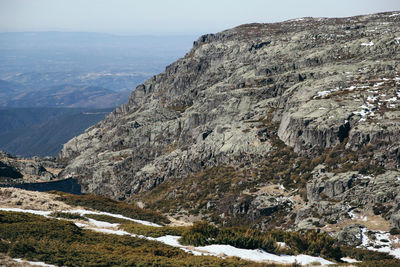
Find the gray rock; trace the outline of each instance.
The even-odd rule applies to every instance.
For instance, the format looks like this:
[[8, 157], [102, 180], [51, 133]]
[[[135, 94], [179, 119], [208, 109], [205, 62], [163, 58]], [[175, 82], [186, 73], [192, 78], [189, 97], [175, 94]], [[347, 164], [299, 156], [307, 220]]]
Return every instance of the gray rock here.
[[337, 175], [326, 173], [324, 177], [319, 179], [314, 180], [310, 183], [307, 184], [307, 196], [308, 200], [315, 201], [319, 200], [322, 198], [334, 198], [342, 194], [353, 186], [354, 186], [355, 180], [357, 176], [357, 172], [349, 172], [347, 173], [339, 174]]
[[346, 226], [337, 234], [337, 238], [340, 243], [347, 246], [359, 246], [362, 242], [362, 229], [365, 227], [359, 224], [352, 224]]
[[270, 195], [259, 195], [253, 199], [250, 205], [250, 209], [254, 218], [257, 218], [263, 216], [271, 216], [276, 212], [291, 206], [292, 204], [290, 200], [286, 197], [278, 197]]
[[[7, 167], [7, 170], [14, 170], [14, 177], [17, 172], [19, 178], [24, 178], [17, 182], [29, 181], [31, 182], [36, 180], [47, 181], [53, 180], [56, 176], [52, 173], [46, 170], [43, 163], [42, 163], [40, 158], [36, 157], [32, 159], [25, 159], [13, 157], [5, 153], [0, 153], [0, 168], [2, 164]], [[48, 163], [45, 165], [50, 165], [50, 160], [49, 158], [44, 162]], [[54, 162], [55, 167], [60, 164]]]
[[318, 228], [320, 225], [320, 219], [311, 217], [300, 221], [296, 224], [296, 229], [299, 230], [310, 230]]
[[[205, 168], [220, 165], [256, 164], [263, 160], [271, 149], [271, 138], [277, 135], [281, 140], [301, 154], [308, 155], [347, 142], [346, 148], [356, 151], [364, 144], [374, 146], [374, 161], [391, 168], [400, 166], [400, 112], [394, 101], [390, 102], [385, 96], [396, 97], [397, 76], [400, 70], [400, 63], [392, 56], [399, 53], [400, 49], [395, 40], [400, 32], [399, 16], [388, 17], [388, 13], [356, 17], [365, 27], [352, 31], [346, 30], [346, 26], [354, 23], [354, 18], [328, 19], [311, 18], [274, 24], [247, 24], [215, 34], [202, 36], [194, 44], [193, 48], [182, 58], [166, 67], [165, 71], [148, 80], [133, 91], [128, 102], [107, 116], [104, 120], [65, 144], [57, 159], [68, 164], [60, 177], [78, 177], [85, 192], [107, 195], [116, 199], [122, 199], [153, 188], [172, 177], [183, 178]], [[310, 200], [317, 201], [321, 196], [321, 189], [326, 196], [339, 200], [361, 193], [367, 188], [385, 192], [384, 186], [354, 186], [352, 177], [347, 175], [316, 182], [309, 189]], [[262, 131], [273, 122], [280, 124], [277, 133]], [[265, 119], [270, 112], [274, 121]], [[371, 46], [362, 45], [371, 41], [375, 44]], [[360, 202], [369, 202], [366, 196]], [[265, 213], [271, 208], [267, 205]]]
[[391, 223], [394, 228], [400, 229], [400, 212], [397, 213], [393, 214], [392, 214], [390, 218]]

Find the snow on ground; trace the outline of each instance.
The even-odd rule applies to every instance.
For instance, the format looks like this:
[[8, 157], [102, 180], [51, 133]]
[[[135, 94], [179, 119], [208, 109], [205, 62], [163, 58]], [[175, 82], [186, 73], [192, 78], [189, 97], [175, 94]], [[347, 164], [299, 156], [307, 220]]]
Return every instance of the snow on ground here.
[[[394, 81], [396, 85], [400, 84], [400, 77], [388, 78], [385, 77], [374, 82], [373, 86], [365, 85], [353, 85], [347, 88], [338, 87], [331, 89], [317, 92], [313, 99], [324, 98], [330, 97], [333, 93], [338, 92], [350, 91], [350, 92], [355, 90], [359, 91], [363, 91], [368, 94], [365, 103], [358, 108], [358, 110], [353, 111], [353, 115], [360, 115], [360, 122], [366, 121], [370, 117], [375, 116], [375, 112], [379, 110], [382, 107], [390, 108], [393, 109], [398, 107], [398, 103], [400, 96], [400, 89], [397, 88], [393, 96], [389, 96], [379, 90], [391, 88], [393, 85], [389, 82]], [[361, 102], [359, 95], [353, 95], [354, 101], [358, 101]], [[370, 44], [364, 44], [369, 46]], [[367, 89], [366, 91], [363, 89]]]
[[323, 97], [328, 96], [332, 93], [340, 91], [354, 91], [356, 89], [362, 89], [369, 88], [369, 86], [361, 86], [357, 87], [353, 85], [352, 86], [345, 88], [338, 87], [331, 89], [317, 92], [317, 95], [312, 98], [314, 99]]
[[340, 259], [343, 260], [341, 261], [348, 263], [357, 263], [361, 261], [358, 261], [358, 260], [347, 257], [344, 257]]
[[100, 221], [89, 218], [89, 222], [93, 224], [97, 227], [104, 228], [116, 228], [120, 225], [117, 223], [110, 223], [102, 221]]
[[[86, 214], [105, 215], [113, 217], [127, 220], [141, 224], [149, 226], [158, 227], [162, 227], [159, 225], [148, 221], [133, 219], [129, 218], [122, 215], [109, 213], [107, 212], [99, 212], [80, 209], [73, 209], [75, 210], [70, 210], [64, 213], [77, 213], [82, 216]], [[9, 208], [0, 208], [0, 210], [9, 211], [20, 212], [24, 212], [48, 217], [52, 212], [52, 211], [31, 210], [31, 209]], [[104, 222], [97, 221], [92, 219], [88, 220], [94, 224], [98, 224], [99, 227], [103, 227], [118, 226], [118, 224], [111, 224]]]
[[[132, 234], [126, 231], [117, 229], [119, 224], [109, 223], [97, 220], [89, 219], [88, 223], [81, 221], [75, 223], [78, 227], [104, 233], [108, 234], [123, 235], [128, 235], [133, 237], [137, 237], [160, 242], [170, 246], [177, 247], [185, 251], [194, 255], [208, 255], [222, 257], [231, 257], [235, 256], [246, 260], [257, 261], [272, 261], [280, 263], [288, 264], [297, 262], [304, 265], [317, 262], [323, 265], [334, 264], [334, 263], [319, 257], [315, 257], [307, 255], [277, 255], [269, 253], [259, 249], [244, 249], [238, 248], [228, 245], [212, 245], [200, 247], [184, 246], [179, 243], [180, 236], [174, 236], [168, 235], [156, 238]], [[148, 225], [154, 226], [155, 224], [149, 222], [138, 220], [134, 220], [121, 215], [104, 212], [97, 212], [77, 209], [69, 211], [71, 213], [79, 213], [82, 217], [86, 214], [94, 214], [107, 215], [119, 218], [126, 219], [137, 222], [138, 221], [144, 222]], [[23, 212], [40, 215], [48, 217], [51, 211], [26, 210], [15, 208], [0, 208], [0, 210]], [[54, 266], [52, 265], [41, 265], [44, 266]]]
[[148, 221], [133, 219], [128, 217], [122, 216], [124, 215], [110, 213], [106, 212], [101, 212], [91, 211], [80, 209], [73, 209], [75, 210], [70, 210], [67, 212], [72, 213], [77, 213], [82, 216], [83, 216], [86, 214], [106, 215], [113, 217], [127, 220], [135, 222], [141, 224], [149, 226], [158, 227], [162, 227], [159, 225]]
[[[261, 261], [272, 261], [280, 263], [289, 264], [297, 262], [304, 265], [317, 262], [323, 265], [334, 264], [333, 262], [324, 259], [320, 257], [315, 257], [307, 255], [298, 255], [294, 256], [288, 255], [277, 255], [269, 253], [259, 249], [254, 250], [237, 248], [229, 245], [212, 245], [200, 247], [183, 246], [178, 241], [181, 236], [174, 236], [168, 235], [156, 238], [137, 235], [121, 230], [86, 227], [88, 229], [103, 233], [121, 235], [128, 235], [154, 241], [160, 242], [170, 246], [177, 247], [185, 251], [194, 255], [206, 255], [222, 257], [231, 257], [235, 256], [247, 260], [263, 262]], [[75, 224], [80, 226], [83, 224]]]
[[47, 264], [43, 262], [36, 262], [23, 260], [23, 259], [16, 258], [14, 259], [13, 260], [20, 263], [27, 263], [31, 265], [37, 266], [52, 267], [56, 267], [55, 265]]
[[180, 236], [177, 236], [168, 235], [164, 236], [156, 238], [148, 238], [151, 240], [158, 241], [164, 243], [164, 244], [176, 247], [182, 247], [182, 246], [179, 242]]
[[354, 111], [353, 114], [361, 116], [360, 122], [365, 121], [366, 121], [367, 117], [369, 116], [373, 116], [375, 115], [374, 111], [376, 106], [368, 102], [358, 108], [362, 109], [359, 111]]
[[204, 251], [211, 255], [226, 256], [231, 257], [235, 256], [243, 259], [261, 262], [264, 261], [272, 261], [287, 264], [295, 263], [296, 262], [304, 265], [318, 262], [323, 265], [334, 264], [333, 262], [324, 259], [320, 257], [315, 257], [307, 255], [279, 255], [271, 254], [259, 249], [244, 249], [238, 248], [228, 245], [208, 245], [210, 246], [198, 247], [194, 248], [199, 251]]
[[[396, 258], [400, 259], [400, 248], [395, 248], [392, 246], [396, 243], [398, 244], [400, 241], [399, 239], [393, 239], [395, 240], [390, 239], [390, 235], [388, 232], [382, 231], [368, 231], [367, 227], [361, 230], [362, 244], [357, 247], [367, 249], [369, 250], [387, 253], [395, 257]], [[368, 236], [367, 232], [375, 237], [371, 240]]]
[[15, 208], [0, 208], [0, 210], [7, 211], [19, 212], [23, 212], [37, 215], [41, 215], [47, 217], [53, 212], [51, 211], [46, 211], [34, 210]]
[[361, 43], [361, 46], [372, 46], [375, 44], [371, 41], [368, 43]]

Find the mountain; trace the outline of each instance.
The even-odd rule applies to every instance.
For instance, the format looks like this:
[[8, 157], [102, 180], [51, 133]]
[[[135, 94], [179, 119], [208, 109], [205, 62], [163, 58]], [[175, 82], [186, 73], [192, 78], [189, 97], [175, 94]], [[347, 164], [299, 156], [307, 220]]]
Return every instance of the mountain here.
[[112, 112], [113, 108], [103, 109], [71, 108], [9, 108], [11, 109], [0, 110], [0, 125], [2, 126], [0, 130], [0, 149], [12, 154], [26, 157], [39, 156], [55, 156], [61, 149], [63, 144], [75, 136], [80, 134], [86, 129], [104, 118], [107, 113]]
[[128, 98], [130, 93], [129, 91], [121, 91], [117, 92], [107, 89], [101, 87], [68, 85], [64, 85], [54, 86], [47, 89], [44, 89], [32, 91], [26, 91], [15, 96], [7, 102], [6, 107], [66, 107], [89, 108], [105, 108], [118, 106], [125, 102]]
[[164, 72], [152, 77], [134, 90], [128, 102], [115, 110], [102, 121], [66, 143], [57, 158], [67, 165], [60, 177], [77, 177], [85, 192], [109, 196], [115, 199], [139, 201], [146, 207], [160, 210], [176, 217], [201, 218], [228, 225], [249, 225], [261, 228], [318, 229], [329, 232], [348, 231], [338, 235], [347, 242], [354, 237], [355, 243], [361, 244], [360, 230], [379, 225], [386, 231], [393, 227], [400, 227], [399, 196], [400, 159], [400, 17], [397, 13], [389, 12], [348, 18], [306, 18], [270, 24], [247, 24], [215, 34], [201, 36], [186, 55], [167, 67]]

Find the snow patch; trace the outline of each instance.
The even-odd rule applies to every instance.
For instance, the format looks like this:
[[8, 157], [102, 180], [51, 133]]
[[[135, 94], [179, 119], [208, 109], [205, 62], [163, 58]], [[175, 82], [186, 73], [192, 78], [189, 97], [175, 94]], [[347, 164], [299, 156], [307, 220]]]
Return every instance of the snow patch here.
[[0, 210], [6, 211], [19, 212], [29, 213], [32, 214], [39, 215], [47, 217], [53, 212], [51, 211], [47, 211], [33, 210], [27, 209], [13, 208], [0, 208]]
[[[179, 248], [194, 255], [208, 255], [222, 257], [231, 257], [235, 256], [244, 259], [254, 261], [273, 261], [285, 264], [298, 263], [304, 265], [316, 262], [320, 263], [321, 265], [334, 264], [333, 262], [324, 259], [320, 257], [316, 257], [307, 255], [298, 255], [294, 256], [290, 255], [277, 255], [266, 252], [260, 249], [244, 249], [238, 248], [228, 245], [212, 245], [201, 247], [187, 247], [180, 244], [179, 241], [180, 236], [174, 236], [168, 235], [156, 238], [132, 234], [126, 231], [114, 229], [120, 224], [115, 224], [89, 219], [89, 223], [75, 222], [76, 226], [102, 233], [120, 235], [128, 235], [134, 237], [142, 238], [163, 243], [167, 245]], [[82, 217], [86, 214], [92, 214], [107, 215], [119, 218], [130, 220], [135, 222], [140, 221], [152, 226], [156, 225], [156, 224], [144, 221], [131, 219], [121, 215], [104, 212], [97, 212], [77, 209], [68, 211], [71, 213], [79, 213]], [[46, 216], [46, 217], [52, 212], [50, 211], [24, 210], [16, 208], [0, 208], [0, 210], [14, 211], [19, 212], [24, 212]], [[52, 265], [40, 265], [43, 266], [54, 266]], [[282, 245], [286, 245], [283, 242]]]
[[250, 250], [252, 249], [244, 249], [236, 248], [232, 246], [228, 245], [208, 245], [210, 246], [199, 247], [195, 247], [196, 250], [208, 252], [212, 255], [217, 255], [231, 257], [239, 257], [243, 259], [255, 261], [272, 261], [286, 264], [297, 263], [304, 265], [309, 264], [313, 262], [318, 262], [323, 265], [334, 264], [333, 262], [324, 259], [320, 257], [315, 257], [307, 255], [298, 255], [294, 256], [290, 255], [277, 255], [266, 252], [260, 249]]
[[97, 227], [104, 228], [116, 228], [120, 225], [117, 223], [110, 223], [102, 221], [100, 221], [89, 218], [89, 222], [93, 224]]
[[387, 253], [395, 257], [396, 258], [400, 259], [400, 248], [393, 248], [393, 244], [398, 242], [398, 239], [392, 240], [390, 238], [390, 234], [389, 232], [381, 231], [371, 231], [370, 235], [371, 234], [375, 236], [374, 240], [370, 239], [367, 234], [368, 230], [366, 227], [361, 230], [362, 244], [357, 247], [367, 249], [369, 250]]
[[73, 213], [77, 213], [82, 216], [83, 216], [86, 214], [105, 215], [113, 217], [127, 220], [135, 222], [141, 224], [149, 226], [158, 227], [162, 227], [159, 225], [148, 221], [133, 219], [128, 217], [122, 216], [124, 215], [110, 213], [106, 212], [99, 212], [91, 211], [80, 209], [74, 209], [76, 210], [71, 210], [67, 212]]
[[20, 263], [27, 263], [31, 265], [37, 266], [52, 267], [56, 267], [55, 265], [47, 264], [43, 262], [39, 262], [29, 261], [17, 258], [13, 259], [13, 260]]
[[358, 261], [358, 260], [347, 257], [344, 257], [340, 259], [343, 260], [341, 261], [348, 263], [358, 263], [361, 261]]
[[371, 41], [368, 43], [361, 43], [361, 46], [372, 46], [375, 44]]

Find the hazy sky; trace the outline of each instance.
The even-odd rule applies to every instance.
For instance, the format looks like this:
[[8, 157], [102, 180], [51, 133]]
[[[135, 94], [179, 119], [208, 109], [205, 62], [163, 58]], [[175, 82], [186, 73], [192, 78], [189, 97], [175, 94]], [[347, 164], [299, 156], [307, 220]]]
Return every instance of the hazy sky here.
[[274, 22], [307, 16], [320, 17], [340, 17], [379, 12], [400, 10], [400, 0], [246, 0], [94, 0], [0, 0], [0, 31], [46, 31], [50, 30], [63, 31], [89, 31], [122, 34], [199, 34], [216, 32], [242, 24], [253, 22]]

